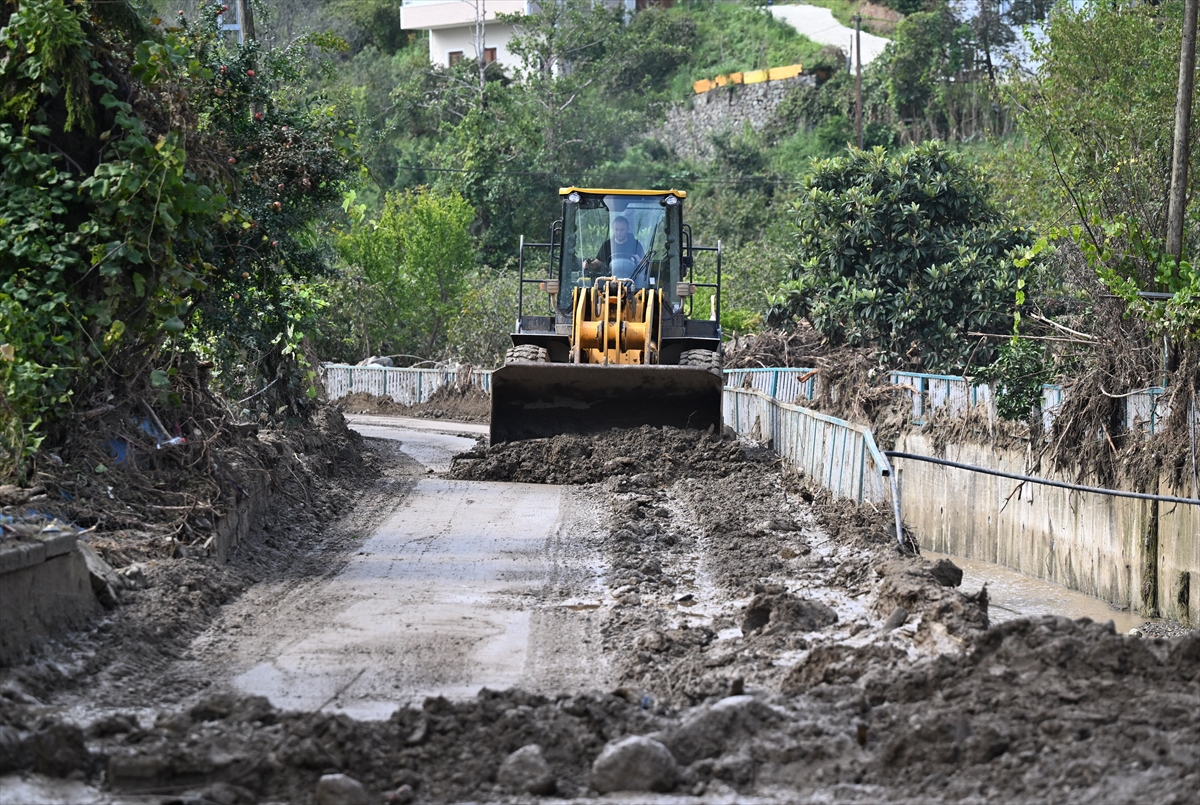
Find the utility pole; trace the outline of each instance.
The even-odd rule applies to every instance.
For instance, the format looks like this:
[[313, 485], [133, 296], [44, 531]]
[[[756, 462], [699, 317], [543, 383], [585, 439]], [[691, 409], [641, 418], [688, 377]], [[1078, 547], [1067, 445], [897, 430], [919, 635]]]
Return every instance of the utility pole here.
[[[855, 44], [854, 48], [856, 61], [856, 109], [855, 113], [856, 123], [857, 146], [860, 151], [863, 147], [862, 118], [862, 73], [861, 50], [861, 38], [860, 31], [861, 15], [856, 13], [854, 17], [855, 27]], [[1193, 3], [1197, 0], [1189, 0]]]
[[1182, 239], [1186, 197], [1189, 154], [1189, 139], [1194, 80], [1197, 27], [1197, 0], [1185, 0], [1180, 64], [1172, 157], [1172, 170], [1169, 197], [1166, 249], [1177, 265], [1182, 259]]
[[238, 0], [239, 14], [239, 19], [241, 27], [240, 36], [242, 43], [255, 40], [256, 36], [254, 18], [250, 0]]

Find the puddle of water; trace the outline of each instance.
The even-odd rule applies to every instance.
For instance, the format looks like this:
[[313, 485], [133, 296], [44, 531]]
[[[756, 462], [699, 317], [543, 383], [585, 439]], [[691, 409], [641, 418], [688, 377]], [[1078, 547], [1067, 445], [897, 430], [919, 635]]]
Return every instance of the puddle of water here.
[[947, 558], [964, 571], [962, 589], [973, 592], [987, 582], [989, 599], [989, 620], [993, 624], [1021, 617], [1045, 615], [1060, 615], [1073, 619], [1087, 617], [1097, 622], [1112, 620], [1118, 633], [1124, 633], [1148, 621], [1145, 617], [1112, 608], [1107, 602], [1048, 581], [1040, 580], [1000, 565], [922, 550], [922, 557], [932, 561]]

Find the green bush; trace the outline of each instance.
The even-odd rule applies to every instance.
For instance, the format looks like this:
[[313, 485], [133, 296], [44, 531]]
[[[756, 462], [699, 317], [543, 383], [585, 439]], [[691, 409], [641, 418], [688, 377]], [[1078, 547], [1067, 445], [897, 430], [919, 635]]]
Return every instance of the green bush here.
[[797, 228], [790, 280], [779, 287], [768, 321], [779, 326], [803, 317], [832, 342], [875, 346], [885, 365], [939, 372], [965, 372], [970, 365], [986, 365], [994, 358], [995, 348], [968, 334], [1012, 332], [1018, 282], [1035, 273], [1014, 263], [1034, 241], [1029, 231], [1012, 223], [1007, 212], [993, 204], [987, 183], [959, 157], [935, 141], [895, 156], [878, 147], [871, 152], [852, 149], [848, 155], [815, 164], [796, 205]]

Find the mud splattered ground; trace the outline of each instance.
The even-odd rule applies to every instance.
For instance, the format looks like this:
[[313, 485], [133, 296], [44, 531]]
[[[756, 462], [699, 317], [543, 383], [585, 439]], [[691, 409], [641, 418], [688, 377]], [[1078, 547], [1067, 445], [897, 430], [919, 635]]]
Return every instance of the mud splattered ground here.
[[[289, 713], [169, 654], [196, 651], [190, 636], [241, 603], [271, 586], [336, 576], [358, 549], [350, 538], [400, 510], [424, 469], [387, 441], [368, 442], [380, 478], [366, 485], [352, 520], [329, 518], [318, 536], [311, 523], [292, 532], [290, 558], [246, 576], [260, 543], [223, 570], [198, 561], [165, 567], [107, 626], [0, 678], [0, 767], [6, 792], [34, 801], [45, 791], [74, 791], [76, 802], [315, 802], [319, 777], [338, 772], [360, 781], [372, 801], [530, 801], [509, 754], [537, 743], [552, 790], [562, 799], [593, 797], [607, 787], [592, 765], [611, 742], [634, 734], [657, 740], [667, 754], [634, 756], [624, 780], [655, 757], [666, 776], [635, 801], [1194, 803], [1200, 787], [1200, 635], [1171, 639], [1118, 636], [1110, 625], [1049, 616], [988, 625], [986, 591], [960, 588], [954, 566], [902, 553], [884, 515], [821, 500], [756, 445], [711, 434], [645, 428], [587, 439], [568, 437], [474, 451], [458, 456], [449, 479], [576, 484], [570, 494], [599, 508], [593, 532], [573, 534], [571, 551], [598, 576], [585, 595], [549, 586], [536, 595], [592, 617], [606, 667], [604, 686], [591, 691], [562, 690], [549, 680], [530, 688], [405, 704], [383, 721], [355, 720], [333, 706]], [[205, 601], [193, 631], [163, 642], [162, 656], [143, 661], [104, 646], [139, 652], [111, 634], [139, 622], [143, 629], [194, 585]], [[288, 532], [282, 518], [262, 529], [261, 550]], [[162, 596], [159, 605], [139, 609], [139, 596]]]

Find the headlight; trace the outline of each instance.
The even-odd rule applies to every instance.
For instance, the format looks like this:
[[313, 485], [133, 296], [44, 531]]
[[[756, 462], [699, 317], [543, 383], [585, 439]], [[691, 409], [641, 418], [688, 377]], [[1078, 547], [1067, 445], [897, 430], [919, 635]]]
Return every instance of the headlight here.
[[679, 200], [676, 196], [670, 195], [665, 198], [665, 204], [670, 206], [677, 205]]
[[571, 192], [567, 197], [568, 201], [575, 203], [579, 203], [581, 196], [576, 192]]

